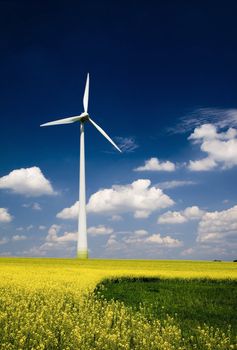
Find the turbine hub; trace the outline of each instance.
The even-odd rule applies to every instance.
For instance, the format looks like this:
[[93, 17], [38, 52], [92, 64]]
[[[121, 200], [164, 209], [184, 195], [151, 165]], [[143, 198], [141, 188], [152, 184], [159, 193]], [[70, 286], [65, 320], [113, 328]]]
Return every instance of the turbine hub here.
[[85, 122], [89, 120], [89, 114], [87, 112], [83, 112], [80, 117], [80, 121], [83, 122]]

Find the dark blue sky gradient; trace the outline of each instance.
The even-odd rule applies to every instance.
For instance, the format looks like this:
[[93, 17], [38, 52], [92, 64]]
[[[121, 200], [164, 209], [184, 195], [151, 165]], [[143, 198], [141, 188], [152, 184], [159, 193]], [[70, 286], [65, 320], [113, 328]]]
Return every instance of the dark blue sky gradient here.
[[[47, 218], [47, 225], [55, 220], [55, 214], [62, 208], [70, 205], [77, 200], [79, 139], [79, 126], [74, 124], [42, 129], [38, 126], [45, 122], [82, 113], [82, 102], [86, 73], [90, 72], [91, 80], [90, 89], [89, 112], [93, 119], [106, 130], [111, 137], [134, 137], [139, 147], [134, 153], [117, 154], [103, 138], [90, 125], [86, 125], [87, 187], [88, 196], [99, 189], [117, 183], [124, 184], [132, 182], [137, 178], [150, 178], [153, 184], [164, 181], [172, 180], [175, 176], [196, 181], [202, 184], [201, 189], [192, 187], [192, 192], [176, 189], [176, 201], [182, 200], [185, 206], [197, 203], [212, 209], [223, 209], [219, 203], [225, 198], [237, 198], [231, 189], [236, 175], [233, 171], [199, 174], [186, 174], [181, 168], [176, 175], [164, 173], [141, 174], [131, 171], [151, 157], [182, 163], [201, 157], [198, 148], [192, 147], [187, 139], [189, 134], [169, 134], [167, 129], [176, 125], [180, 118], [199, 108], [236, 108], [237, 98], [237, 28], [236, 21], [237, 1], [104, 1], [10, 1], [0, 1], [0, 94], [1, 98], [0, 109], [1, 126], [0, 149], [1, 163], [0, 178], [14, 169], [38, 166], [61, 194], [59, 198], [50, 199], [51, 215], [48, 210], [40, 219]], [[3, 193], [0, 207], [8, 207], [21, 201], [20, 197]], [[211, 195], [203, 200], [202, 192], [210, 189]], [[223, 184], [216, 193], [215, 182]], [[208, 185], [213, 182], [213, 189]]]

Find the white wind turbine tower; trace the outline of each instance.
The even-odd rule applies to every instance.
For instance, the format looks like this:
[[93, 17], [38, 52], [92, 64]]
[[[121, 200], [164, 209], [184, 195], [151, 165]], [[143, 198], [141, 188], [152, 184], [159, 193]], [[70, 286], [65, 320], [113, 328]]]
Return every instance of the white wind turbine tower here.
[[84, 112], [77, 116], [73, 116], [62, 119], [57, 120], [40, 125], [41, 127], [46, 126], [56, 125], [63, 124], [68, 124], [73, 123], [79, 121], [80, 123], [80, 165], [79, 188], [79, 201], [78, 226], [77, 256], [79, 258], [88, 258], [87, 235], [86, 205], [86, 196], [85, 173], [85, 158], [84, 135], [84, 123], [89, 122], [120, 152], [122, 151], [119, 148], [100, 126], [95, 123], [90, 117], [88, 113], [89, 86], [89, 74], [88, 72], [85, 88], [83, 100]]

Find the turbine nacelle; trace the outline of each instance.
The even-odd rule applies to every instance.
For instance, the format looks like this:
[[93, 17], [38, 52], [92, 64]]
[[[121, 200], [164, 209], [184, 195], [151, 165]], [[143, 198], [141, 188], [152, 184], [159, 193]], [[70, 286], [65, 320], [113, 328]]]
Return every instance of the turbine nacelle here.
[[79, 117], [80, 119], [79, 120], [80, 122], [84, 122], [89, 121], [90, 117], [89, 119], [89, 114], [87, 112], [83, 112]]

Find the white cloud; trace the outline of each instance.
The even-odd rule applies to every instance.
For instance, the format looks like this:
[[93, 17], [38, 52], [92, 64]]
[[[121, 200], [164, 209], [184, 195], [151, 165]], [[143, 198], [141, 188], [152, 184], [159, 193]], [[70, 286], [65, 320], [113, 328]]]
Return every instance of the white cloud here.
[[116, 238], [116, 235], [112, 234], [108, 239], [108, 240], [106, 244], [105, 248], [111, 251], [121, 250], [124, 246], [125, 248], [125, 244], [120, 241], [119, 242]]
[[168, 235], [166, 236], [162, 236], [159, 233], [150, 235], [150, 237], [146, 230], [137, 230], [132, 233], [127, 235], [120, 240], [118, 239], [119, 237], [114, 234], [110, 236], [107, 242], [106, 248], [114, 250], [132, 248], [136, 247], [136, 249], [142, 248], [145, 252], [151, 245], [156, 246], [162, 246], [170, 248], [180, 247], [183, 243], [179, 240], [173, 238]]
[[135, 152], [133, 151], [139, 147], [136, 143], [135, 139], [132, 137], [125, 137], [127, 138], [120, 137], [116, 137], [115, 140], [119, 147], [123, 153], [130, 153]]
[[237, 238], [237, 204], [231, 208], [226, 210], [220, 211], [208, 212], [204, 215], [199, 223], [197, 241], [202, 243], [209, 242], [223, 242], [228, 238], [226, 237], [230, 237]]
[[202, 210], [197, 206], [191, 206], [193, 207], [188, 207], [185, 209], [184, 209], [183, 213], [185, 217], [189, 220], [194, 220], [199, 219], [203, 216], [205, 212]]
[[23, 208], [29, 208], [30, 206], [30, 204], [24, 203], [22, 205]]
[[12, 241], [19, 241], [26, 240], [27, 237], [24, 235], [15, 235], [12, 237]]
[[65, 208], [63, 210], [58, 213], [57, 213], [56, 217], [62, 219], [76, 219], [78, 218], [79, 206], [79, 201], [76, 201], [71, 207]]
[[62, 236], [58, 236], [59, 231], [60, 233], [61, 227], [62, 226], [54, 224], [49, 228], [47, 237], [46, 238], [46, 242], [53, 243], [58, 243], [56, 244], [64, 243], [62, 244], [73, 241], [77, 241], [77, 233], [65, 232], [64, 233]]
[[178, 224], [182, 223], [187, 222], [187, 218], [180, 212], [176, 211], [168, 211], [161, 215], [158, 219], [158, 223], [163, 224]]
[[46, 238], [46, 241], [55, 241], [53, 240], [57, 239], [57, 235], [59, 232], [61, 228], [61, 226], [59, 225], [54, 224], [52, 225], [51, 225], [48, 231], [48, 234]]
[[193, 207], [188, 207], [182, 211], [170, 211], [166, 212], [159, 217], [157, 222], [161, 224], [180, 224], [186, 222], [190, 220], [200, 219], [204, 214], [204, 211], [198, 208], [200, 207], [196, 206], [191, 206]]
[[152, 243], [168, 247], [178, 247], [182, 245], [182, 242], [177, 239], [175, 239], [169, 236], [163, 236], [163, 237], [158, 233], [159, 234], [154, 234], [149, 237], [145, 239], [145, 243]]
[[39, 203], [35, 202], [34, 204], [33, 202], [32, 209], [35, 210], [42, 210], [42, 209]]
[[38, 229], [41, 230], [45, 230], [46, 228], [47, 227], [43, 225], [39, 225]]
[[6, 208], [0, 208], [0, 222], [6, 223], [11, 222], [13, 218], [8, 211], [8, 209]]
[[183, 186], [191, 185], [195, 185], [196, 183], [196, 182], [188, 180], [170, 180], [172, 181], [167, 181], [159, 183], [158, 184], [159, 188], [164, 189], [162, 190], [166, 189], [170, 189]]
[[[139, 179], [128, 185], [115, 185], [107, 189], [102, 189], [92, 195], [89, 199], [87, 206], [87, 212], [92, 213], [119, 214], [128, 212], [132, 212], [135, 218], [147, 218], [152, 212], [169, 207], [175, 203], [168, 195], [164, 194], [162, 190], [155, 186], [151, 186], [151, 181], [147, 179]], [[63, 219], [76, 219], [78, 215], [78, 201], [73, 206], [64, 209], [56, 215], [57, 217]]]
[[7, 175], [0, 178], [0, 189], [10, 189], [14, 193], [20, 194], [24, 195], [28, 197], [35, 197], [45, 195], [53, 195], [57, 193], [55, 193], [49, 180], [45, 178], [39, 167], [34, 167], [17, 169], [12, 171]]
[[106, 245], [106, 250], [111, 252], [118, 251], [127, 252], [135, 249], [137, 251], [147, 252], [151, 250], [156, 251], [157, 247], [176, 248], [183, 246], [183, 242], [168, 235], [162, 236], [158, 233], [149, 236], [149, 234], [146, 230], [142, 229], [141, 230], [137, 230], [133, 232], [125, 232], [125, 237], [117, 232], [111, 235], [108, 239]]
[[195, 252], [193, 248], [188, 248], [184, 250], [181, 252], [182, 257], [183, 256], [187, 256], [191, 255]]
[[136, 212], [135, 210], [134, 217], [135, 218], [140, 218], [138, 219], [146, 218], [150, 215], [148, 211], [146, 210], [137, 210]]
[[146, 230], [142, 229], [138, 230], [135, 230], [134, 233], [135, 236], [139, 236], [140, 237], [148, 235], [148, 232]]
[[9, 241], [10, 240], [5, 237], [1, 238], [0, 239], [0, 245], [3, 245], [9, 242]]
[[211, 158], [207, 157], [202, 159], [194, 161], [190, 160], [188, 165], [188, 169], [192, 171], [208, 171], [214, 169], [217, 165], [217, 163]]
[[22, 207], [26, 208], [30, 208], [34, 210], [42, 210], [42, 209], [39, 203], [35, 202], [33, 203], [26, 204], [28, 203], [26, 203], [22, 204]]
[[217, 131], [215, 126], [211, 124], [204, 124], [194, 129], [194, 132], [190, 135], [188, 139], [191, 140], [197, 140], [202, 139], [211, 140], [216, 138], [217, 136]]
[[187, 115], [181, 118], [179, 123], [173, 127], [168, 129], [171, 133], [182, 133], [191, 131], [195, 128], [199, 127], [204, 124], [208, 124], [210, 123], [214, 125], [218, 128], [237, 127], [237, 109], [229, 109], [207, 108], [200, 108], [195, 110]]
[[125, 235], [122, 239], [123, 242], [127, 244], [137, 244], [144, 243], [146, 238], [149, 234], [148, 231], [147, 231], [143, 229], [139, 229], [139, 230], [132, 231], [116, 232], [116, 234], [123, 234]]
[[89, 234], [96, 235], [105, 235], [113, 233], [113, 229], [109, 227], [107, 227], [103, 225], [98, 225], [100, 226], [93, 226], [88, 228], [87, 231]]
[[200, 148], [202, 152], [206, 152], [207, 156], [200, 160], [194, 161], [189, 161], [188, 168], [192, 171], [207, 171], [219, 166], [223, 169], [231, 168], [237, 164], [237, 132], [235, 128], [230, 128], [225, 132], [218, 132], [216, 126], [212, 124], [204, 124], [199, 127], [195, 128], [194, 132], [189, 136], [189, 140], [191, 140], [196, 143], [200, 144]]
[[166, 171], [170, 172], [175, 170], [175, 164], [169, 161], [159, 162], [161, 161], [157, 158], [153, 157], [148, 160], [145, 161], [145, 165], [134, 169], [134, 171]]
[[128, 185], [115, 185], [108, 189], [103, 189], [93, 194], [90, 198], [87, 206], [88, 212], [99, 213], [107, 213], [109, 214], [114, 213], [118, 214], [128, 212], [132, 212], [136, 218], [147, 218], [151, 213], [160, 209], [168, 207], [174, 204], [174, 202], [170, 197], [163, 193], [163, 191], [157, 187], [153, 186], [151, 188], [151, 181], [147, 179], [139, 179]]
[[123, 220], [122, 216], [118, 215], [112, 215], [112, 217], [108, 220], [113, 221], [118, 221], [116, 222], [121, 221]]
[[57, 237], [57, 241], [58, 243], [71, 242], [76, 242], [78, 238], [78, 233], [76, 232], [67, 232], [67, 231], [61, 236]]
[[75, 248], [73, 242], [77, 241], [77, 232], [64, 232], [63, 235], [58, 235], [62, 229], [60, 225], [52, 224], [48, 231], [48, 234], [45, 239], [45, 242], [39, 246], [35, 246], [26, 251], [23, 252], [24, 255], [31, 256], [72, 256], [72, 252], [74, 252]]

